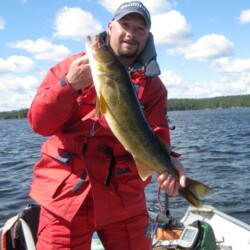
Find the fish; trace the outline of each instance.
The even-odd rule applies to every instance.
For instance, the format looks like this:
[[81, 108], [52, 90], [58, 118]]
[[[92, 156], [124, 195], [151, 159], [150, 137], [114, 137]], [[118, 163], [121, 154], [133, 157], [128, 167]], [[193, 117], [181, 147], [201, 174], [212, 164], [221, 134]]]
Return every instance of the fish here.
[[[97, 117], [104, 116], [112, 132], [118, 140], [133, 157], [140, 177], [144, 181], [154, 173], [160, 174], [167, 172], [173, 176], [179, 182], [179, 176], [178, 172], [171, 162], [169, 151], [149, 125], [143, 112], [143, 109], [139, 101], [129, 75], [125, 67], [106, 43], [98, 36], [92, 41], [91, 36], [87, 36], [86, 43], [86, 52], [88, 56], [90, 68], [92, 73], [93, 81], [96, 92], [96, 113]], [[205, 184], [186, 177], [186, 185], [183, 189], [180, 185], [179, 194], [185, 198], [189, 203], [198, 208], [202, 206], [200, 198], [209, 194], [212, 192], [212, 188]]]

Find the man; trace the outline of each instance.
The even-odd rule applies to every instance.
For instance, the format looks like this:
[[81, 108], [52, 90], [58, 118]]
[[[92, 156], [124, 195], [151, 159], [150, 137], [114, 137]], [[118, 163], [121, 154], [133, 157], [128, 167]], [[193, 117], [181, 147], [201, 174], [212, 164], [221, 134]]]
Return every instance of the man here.
[[[44, 144], [42, 148], [42, 158], [34, 167], [34, 178], [30, 193], [31, 197], [41, 204], [41, 208], [37, 246], [37, 250], [63, 249], [86, 250], [90, 249], [92, 235], [96, 230], [106, 250], [114, 250], [152, 249], [151, 238], [147, 235], [148, 217], [144, 192], [144, 188], [151, 180], [141, 181], [132, 157], [117, 140], [109, 128], [103, 115], [98, 120], [95, 116], [95, 99], [96, 95], [88, 62], [88, 56], [83, 52], [68, 58], [51, 68], [39, 87], [31, 106], [28, 116], [32, 128], [39, 134], [50, 137]], [[157, 62], [152, 36], [150, 32], [151, 22], [149, 12], [141, 2], [135, 1], [124, 3], [120, 6], [114, 15], [113, 20], [108, 23], [108, 31], [100, 34], [127, 69], [137, 92], [139, 100], [144, 107], [144, 112], [149, 124], [156, 133], [163, 145], [170, 145], [170, 140], [166, 114], [167, 91], [158, 76], [160, 72]], [[165, 173], [158, 177], [159, 186], [169, 194], [174, 195], [178, 194], [179, 185], [169, 174]], [[180, 175], [180, 185], [185, 186], [185, 172], [183, 167], [176, 157], [171, 158]]]

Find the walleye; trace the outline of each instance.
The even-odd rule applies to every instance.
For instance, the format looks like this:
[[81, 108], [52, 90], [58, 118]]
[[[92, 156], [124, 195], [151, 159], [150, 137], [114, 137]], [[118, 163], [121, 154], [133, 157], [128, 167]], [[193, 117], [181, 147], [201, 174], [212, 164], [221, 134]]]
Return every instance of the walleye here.
[[[167, 171], [178, 181], [179, 177], [178, 172], [172, 164], [168, 153], [163, 148], [157, 136], [152, 130], [146, 120], [128, 73], [123, 65], [119, 61], [114, 54], [98, 35], [93, 43], [88, 35], [86, 46], [88, 56], [97, 95], [97, 100], [96, 109], [98, 114], [99, 110], [105, 117], [108, 124], [114, 134], [127, 151], [131, 153], [133, 157], [139, 173], [140, 177], [144, 180], [150, 176], [154, 172], [161, 174]], [[201, 203], [199, 197], [204, 196], [210, 193], [212, 189], [206, 185], [197, 181], [187, 178], [186, 187], [179, 189], [179, 193], [191, 203], [194, 207], [201, 207]]]

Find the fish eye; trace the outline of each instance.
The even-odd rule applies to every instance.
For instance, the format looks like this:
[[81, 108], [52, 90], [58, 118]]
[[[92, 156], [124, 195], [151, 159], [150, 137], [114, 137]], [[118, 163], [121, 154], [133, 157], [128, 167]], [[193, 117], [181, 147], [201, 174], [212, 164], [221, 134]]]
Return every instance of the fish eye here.
[[105, 50], [108, 49], [108, 45], [106, 44], [101, 44], [100, 48]]

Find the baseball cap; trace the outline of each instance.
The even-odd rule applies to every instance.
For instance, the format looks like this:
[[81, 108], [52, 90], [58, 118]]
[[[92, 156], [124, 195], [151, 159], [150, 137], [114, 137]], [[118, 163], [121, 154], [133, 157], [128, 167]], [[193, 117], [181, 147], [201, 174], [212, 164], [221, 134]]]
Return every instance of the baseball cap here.
[[114, 20], [119, 20], [126, 15], [130, 14], [131, 13], [136, 13], [140, 14], [143, 18], [145, 22], [148, 29], [150, 29], [151, 25], [151, 21], [150, 14], [146, 7], [139, 1], [131, 1], [129, 2], [125, 2], [121, 4], [114, 14], [113, 19]]

